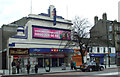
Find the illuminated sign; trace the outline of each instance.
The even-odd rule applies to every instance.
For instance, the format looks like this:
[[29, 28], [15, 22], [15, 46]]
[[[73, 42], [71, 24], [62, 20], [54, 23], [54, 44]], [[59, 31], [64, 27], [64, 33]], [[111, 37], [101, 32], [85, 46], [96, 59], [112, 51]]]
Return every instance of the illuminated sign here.
[[63, 29], [53, 28], [48, 27], [34, 26], [35, 25], [32, 26], [33, 32], [33, 38], [42, 38], [46, 39], [44, 38], [48, 39], [52, 39], [65, 40], [70, 40], [71, 38], [71, 31], [67, 29]]

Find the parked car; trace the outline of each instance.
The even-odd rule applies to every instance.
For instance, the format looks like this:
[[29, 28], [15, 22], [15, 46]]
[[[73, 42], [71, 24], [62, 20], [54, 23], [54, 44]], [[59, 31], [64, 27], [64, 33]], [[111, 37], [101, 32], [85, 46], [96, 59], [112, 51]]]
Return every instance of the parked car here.
[[91, 72], [92, 71], [100, 71], [104, 70], [104, 67], [101, 65], [97, 65], [96, 62], [88, 62], [90, 63], [85, 63], [80, 66], [80, 70], [84, 72], [87, 71]]

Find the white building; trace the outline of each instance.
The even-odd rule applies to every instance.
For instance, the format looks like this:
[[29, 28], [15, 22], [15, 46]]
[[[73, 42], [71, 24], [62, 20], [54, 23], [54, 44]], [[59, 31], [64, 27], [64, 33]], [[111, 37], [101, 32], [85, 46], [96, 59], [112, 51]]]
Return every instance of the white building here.
[[67, 20], [61, 17], [56, 15], [56, 10], [54, 6], [52, 5], [51, 5], [48, 10], [48, 14], [46, 14], [42, 13], [38, 15], [34, 14], [29, 14], [27, 18], [28, 20], [27, 25], [26, 23], [25, 27], [21, 26], [19, 26], [17, 31], [18, 31], [17, 35], [13, 36], [14, 37], [9, 38], [8, 43], [8, 54], [9, 62], [8, 67], [11, 67], [11, 63], [14, 59], [17, 62], [21, 62], [21, 65], [24, 69], [24, 65], [26, 65], [30, 60], [30, 64], [33, 65], [37, 63], [38, 63], [39, 67], [44, 67], [46, 59], [49, 61], [50, 65], [50, 66], [55, 67], [63, 65], [61, 64], [63, 63], [67, 63], [65, 64], [69, 65], [71, 56], [73, 54], [74, 50], [72, 49], [65, 49], [66, 42], [71, 39], [71, 31], [70, 29], [72, 24], [70, 20]]
[[[115, 65], [116, 63], [116, 52], [115, 47], [102, 47], [95, 46], [91, 48], [89, 48], [89, 54], [88, 52], [90, 60], [93, 61], [100, 62], [98, 63], [103, 64], [106, 65], [104, 64], [108, 65], [109, 63], [109, 59], [108, 58], [110, 58], [110, 65]], [[107, 49], [109, 48], [109, 50]], [[108, 57], [108, 56], [109, 56], [110, 57]]]

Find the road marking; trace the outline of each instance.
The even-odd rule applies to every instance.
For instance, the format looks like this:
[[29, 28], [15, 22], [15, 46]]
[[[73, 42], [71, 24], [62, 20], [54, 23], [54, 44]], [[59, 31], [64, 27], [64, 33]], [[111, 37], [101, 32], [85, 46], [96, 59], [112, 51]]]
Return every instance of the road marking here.
[[97, 74], [95, 75], [118, 75], [118, 72], [113, 72], [109, 73], [105, 73]]

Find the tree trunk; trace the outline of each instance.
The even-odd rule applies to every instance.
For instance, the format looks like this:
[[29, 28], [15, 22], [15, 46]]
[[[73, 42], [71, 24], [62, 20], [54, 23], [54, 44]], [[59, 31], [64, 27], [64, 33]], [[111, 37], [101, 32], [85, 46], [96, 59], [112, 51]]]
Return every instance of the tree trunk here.
[[82, 59], [82, 65], [84, 62], [84, 57], [85, 56], [81, 55]]
[[82, 59], [82, 65], [84, 62], [84, 52], [82, 50], [82, 45], [80, 45], [80, 51]]

